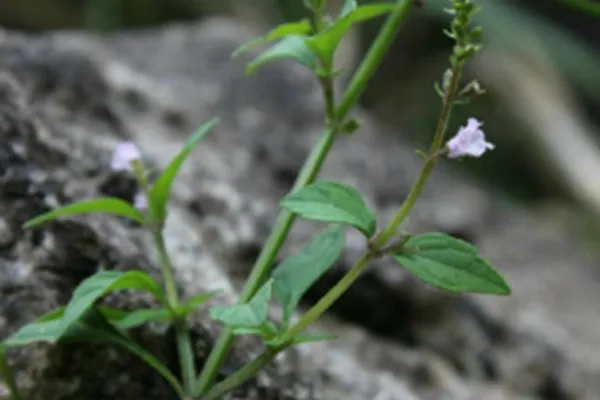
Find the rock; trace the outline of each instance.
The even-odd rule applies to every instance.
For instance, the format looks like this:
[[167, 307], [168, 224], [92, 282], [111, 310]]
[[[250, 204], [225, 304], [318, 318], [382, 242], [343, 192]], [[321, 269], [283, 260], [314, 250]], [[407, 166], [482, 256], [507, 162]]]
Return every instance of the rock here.
[[[159, 274], [151, 240], [137, 226], [117, 218], [91, 215], [57, 221], [27, 232], [20, 229], [23, 221], [58, 205], [103, 194], [131, 201], [137, 189], [131, 178], [107, 171], [111, 152], [120, 140], [135, 140], [152, 167], [160, 170], [179, 149], [193, 129], [214, 116], [221, 117], [220, 127], [206, 138], [186, 162], [174, 186], [165, 235], [184, 297], [219, 288], [224, 290], [210, 304], [232, 304], [275, 219], [278, 199], [290, 189], [301, 165], [322, 128], [322, 105], [318, 86], [306, 69], [286, 63], [269, 65], [250, 78], [243, 75], [244, 59], [230, 60], [231, 52], [255, 33], [233, 19], [213, 19], [194, 25], [175, 25], [156, 30], [96, 37], [77, 32], [30, 37], [8, 32], [0, 45], [0, 136], [0, 200], [6, 227], [2, 227], [1, 322], [2, 338], [48, 310], [65, 303], [76, 284], [100, 269], [140, 269]], [[598, 304], [592, 265], [598, 256], [588, 256], [576, 245], [576, 234], [565, 224], [548, 225], [551, 215], [513, 209], [453, 171], [445, 162], [436, 172], [406, 227], [409, 231], [441, 230], [476, 243], [508, 277], [516, 292], [509, 298], [449, 295], [421, 284], [388, 260], [379, 260], [313, 329], [338, 334], [339, 341], [304, 345], [284, 352], [268, 369], [228, 398], [251, 399], [397, 400], [416, 399], [595, 399], [600, 391], [596, 358], [599, 347], [593, 307], [583, 315], [582, 306]], [[88, 345], [31, 346], [10, 354], [29, 399], [95, 398], [166, 399], [175, 396], [161, 379], [125, 350]], [[365, 120], [364, 131], [337, 141], [321, 176], [357, 185], [382, 222], [390, 217], [407, 192], [422, 163], [404, 137], [359, 111], [355, 114]], [[322, 295], [356, 260], [366, 244], [350, 231], [342, 260], [306, 295], [305, 307]], [[134, 332], [136, 338], [177, 371], [171, 332], [151, 326]], [[201, 366], [219, 330], [202, 308], [192, 319], [197, 361]], [[261, 351], [258, 343], [249, 337], [236, 342], [235, 350], [221, 371], [224, 377]], [[280, 258], [298, 250], [319, 227], [301, 220], [294, 228]], [[128, 309], [152, 303], [146, 296], [123, 293], [109, 297], [108, 304]], [[526, 313], [521, 307], [550, 298], [558, 292], [563, 295]], [[536, 284], [560, 277], [551, 287]], [[569, 265], [569, 282], [560, 276]], [[551, 328], [557, 325], [571, 330], [563, 333]]]

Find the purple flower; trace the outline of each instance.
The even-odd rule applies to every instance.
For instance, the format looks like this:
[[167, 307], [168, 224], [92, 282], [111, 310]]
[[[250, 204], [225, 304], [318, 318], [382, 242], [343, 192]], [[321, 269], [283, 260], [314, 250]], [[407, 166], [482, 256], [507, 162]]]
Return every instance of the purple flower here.
[[146, 209], [148, 204], [147, 205], [147, 200], [145, 194], [141, 192], [139, 192], [135, 195], [134, 200], [134, 205], [137, 209], [142, 210]]
[[133, 168], [132, 163], [136, 160], [141, 159], [141, 154], [137, 146], [132, 142], [123, 142], [118, 145], [114, 153], [111, 162], [111, 169], [115, 171], [131, 171]]
[[466, 126], [460, 128], [457, 134], [447, 142], [448, 158], [458, 158], [464, 156], [481, 157], [488, 149], [490, 150], [494, 149], [495, 145], [485, 140], [485, 134], [480, 128], [483, 124], [474, 118], [469, 118]]

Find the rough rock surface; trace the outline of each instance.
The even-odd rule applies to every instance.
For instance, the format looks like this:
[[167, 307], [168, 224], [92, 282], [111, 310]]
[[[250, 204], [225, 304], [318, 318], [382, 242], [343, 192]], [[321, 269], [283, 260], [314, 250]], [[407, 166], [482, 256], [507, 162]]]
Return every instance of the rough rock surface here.
[[[196, 126], [214, 116], [222, 118], [218, 130], [204, 140], [185, 165], [175, 185], [165, 234], [184, 296], [218, 288], [225, 290], [214, 302], [232, 303], [275, 218], [278, 199], [288, 191], [322, 125], [320, 93], [311, 76], [302, 68], [286, 64], [270, 65], [251, 78], [243, 75], [243, 60], [230, 60], [231, 51], [256, 33], [245, 30], [237, 20], [213, 19], [194, 26], [172, 26], [159, 30], [93, 38], [77, 32], [36, 38], [8, 32], [0, 33], [0, 262], [0, 332], [3, 337], [44, 312], [66, 302], [75, 285], [99, 269], [142, 269], [157, 274], [155, 255], [147, 235], [133, 224], [111, 217], [93, 215], [54, 222], [31, 231], [21, 230], [23, 221], [60, 204], [104, 194], [131, 200], [136, 189], [130, 178], [107, 170], [112, 148], [121, 140], [135, 140], [153, 167], [162, 168]], [[339, 334], [339, 341], [300, 346], [281, 355], [272, 366], [229, 398], [244, 399], [404, 400], [411, 399], [519, 399], [572, 400], [600, 398], [599, 273], [595, 269], [599, 256], [578, 245], [580, 232], [551, 213], [516, 210], [443, 167], [434, 176], [407, 228], [414, 232], [437, 229], [472, 240], [508, 277], [515, 293], [507, 299], [448, 295], [420, 284], [385, 259], [377, 263], [314, 329]], [[167, 399], [176, 397], [162, 380], [126, 351], [95, 345], [32, 346], [10, 354], [29, 399]], [[365, 131], [337, 142], [321, 176], [356, 185], [385, 221], [407, 192], [421, 162], [401, 136], [365, 117]], [[344, 259], [309, 292], [308, 303], [324, 292], [358, 256], [365, 247], [358, 236], [349, 234]], [[134, 335], [175, 369], [176, 363], [170, 332], [144, 328]], [[208, 321], [204, 309], [194, 317], [197, 362], [202, 363], [220, 327]], [[252, 340], [241, 341], [221, 373], [227, 374], [260, 350]], [[298, 250], [315, 231], [316, 225], [302, 222], [295, 227], [283, 254]], [[127, 308], [148, 304], [149, 299], [129, 293], [111, 297], [108, 302]]]

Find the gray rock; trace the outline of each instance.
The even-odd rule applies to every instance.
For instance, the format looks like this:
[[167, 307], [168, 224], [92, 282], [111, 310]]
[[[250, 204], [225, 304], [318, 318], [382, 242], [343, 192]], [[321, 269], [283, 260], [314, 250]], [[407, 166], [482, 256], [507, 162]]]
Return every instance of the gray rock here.
[[[194, 128], [216, 115], [222, 119], [220, 127], [203, 141], [184, 166], [174, 187], [165, 234], [184, 297], [219, 288], [224, 290], [210, 304], [232, 304], [277, 215], [277, 200], [290, 189], [298, 170], [323, 126], [319, 87], [305, 69], [286, 63], [271, 64], [250, 78], [243, 75], [244, 60], [230, 60], [231, 51], [255, 34], [236, 21], [217, 18], [194, 26], [176, 25], [149, 31], [94, 38], [78, 32], [39, 37], [5, 33], [0, 44], [0, 202], [2, 207], [0, 331], [3, 337], [48, 310], [65, 303], [76, 284], [100, 269], [142, 269], [157, 276], [157, 262], [148, 236], [133, 224], [111, 217], [93, 215], [62, 220], [25, 232], [19, 227], [25, 220], [60, 204], [101, 194], [132, 200], [136, 187], [131, 178], [107, 171], [111, 151], [120, 140], [135, 140], [154, 169], [164, 167]], [[516, 292], [509, 298], [449, 295], [425, 286], [387, 260], [379, 260], [313, 329], [337, 333], [339, 341], [299, 346], [282, 354], [271, 366], [229, 398], [252, 399], [398, 400], [415, 399], [599, 399], [597, 319], [597, 277], [592, 267], [598, 257], [579, 249], [575, 233], [565, 224], [548, 225], [553, 216], [512, 209], [443, 165], [434, 175], [406, 228], [415, 233], [438, 229], [473, 241], [508, 277]], [[123, 350], [89, 345], [29, 346], [10, 355], [30, 399], [94, 398], [167, 399], [174, 395], [151, 370]], [[321, 176], [356, 185], [385, 222], [408, 191], [422, 163], [402, 135], [357, 111], [366, 124], [359, 135], [339, 138]], [[357, 259], [366, 244], [350, 231], [343, 259], [307, 293], [305, 305], [316, 300]], [[135, 337], [176, 370], [176, 359], [171, 332], [152, 327], [134, 332]], [[220, 327], [209, 321], [203, 308], [192, 319], [197, 360], [201, 366]], [[235, 351], [222, 370], [224, 376], [261, 351], [258, 343], [250, 338], [237, 341]], [[298, 250], [319, 226], [301, 220], [294, 228], [281, 257]], [[106, 299], [109, 304], [126, 308], [152, 304], [146, 297], [125, 292]]]

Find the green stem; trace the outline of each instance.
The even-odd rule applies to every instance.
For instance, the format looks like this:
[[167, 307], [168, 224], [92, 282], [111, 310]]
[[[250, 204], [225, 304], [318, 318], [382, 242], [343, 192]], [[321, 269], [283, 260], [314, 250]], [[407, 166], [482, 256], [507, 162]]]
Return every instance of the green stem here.
[[[175, 331], [177, 347], [185, 394], [192, 394], [196, 375], [196, 371], [193, 346], [191, 340], [189, 330], [185, 319], [178, 318], [173, 322]], [[162, 231], [159, 229], [154, 229], [154, 238], [159, 258], [159, 262], [165, 285], [165, 289], [167, 300], [169, 307], [172, 311], [176, 310], [179, 305], [176, 282], [171, 261], [167, 252]]]
[[223, 395], [231, 391], [242, 384], [246, 381], [254, 376], [262, 369], [271, 362], [282, 349], [280, 348], [275, 348], [273, 349], [268, 349], [262, 354], [228, 377], [227, 379], [216, 385], [202, 397], [202, 400], [216, 400], [222, 398]]
[[[430, 155], [418, 179], [411, 190], [408, 197], [394, 217], [371, 247], [343, 277], [312, 307], [289, 329], [281, 339], [283, 343], [288, 343], [295, 337], [304, 331], [337, 301], [360, 276], [372, 260], [378, 257], [379, 251], [394, 234], [402, 221], [406, 218], [421, 192], [436, 162], [436, 153], [441, 147], [460, 79], [460, 65], [454, 69], [450, 86], [444, 99], [442, 111], [430, 151]], [[222, 383], [223, 387], [233, 388], [241, 383], [240, 376], [247, 376], [247, 371], [244, 375], [236, 373]], [[250, 370], [252, 364], [253, 368], [262, 368], [262, 364], [258, 367], [254, 363], [268, 353], [264, 353], [261, 357], [242, 368], [239, 372]], [[284, 350], [284, 346], [277, 351]], [[212, 397], [205, 400], [213, 400]], [[272, 360], [273, 355], [269, 353]]]
[[157, 229], [154, 233], [154, 239], [159, 259], [159, 263], [163, 277], [165, 286], [165, 289], [168, 305], [173, 309], [177, 307], [179, 303], [177, 292], [176, 282], [171, 262], [166, 248], [162, 231]]
[[350, 110], [356, 103], [358, 99], [362, 94], [368, 83], [377, 70], [381, 61], [395, 38], [396, 34], [414, 2], [414, 0], [403, 0], [390, 15], [381, 30], [376, 39], [371, 46], [349, 84], [347, 89], [336, 110], [336, 120], [340, 122], [344, 120]]
[[[339, 127], [364, 90], [368, 82], [379, 66], [382, 59], [393, 40], [414, 0], [404, 0], [390, 15], [352, 79], [333, 116], [328, 116], [329, 127], [322, 135], [306, 161], [292, 191], [296, 191], [313, 182], [320, 170], [337, 136]], [[246, 303], [262, 285], [294, 222], [295, 216], [284, 209], [280, 214], [272, 231], [255, 264], [242, 292], [238, 304]], [[233, 333], [231, 327], [225, 327], [214, 346], [210, 355], [198, 380], [194, 393], [198, 395], [206, 392], [214, 380], [228, 352], [233, 340]], [[333, 105], [333, 91], [331, 86], [330, 97], [325, 90], [326, 111], [331, 112], [334, 108], [329, 106], [329, 99]]]
[[346, 291], [356, 280], [373, 259], [378, 256], [372, 251], [367, 251], [357, 262], [329, 291], [298, 320], [285, 334], [282, 338], [282, 342], [286, 343], [290, 341], [305, 330], [328, 309], [342, 295], [346, 292]]
[[407, 217], [414, 206], [432, 172], [437, 160], [437, 154], [442, 146], [449, 119], [459, 85], [460, 81], [462, 65], [458, 65], [453, 68], [450, 84], [444, 97], [441, 114], [437, 125], [435, 134], [429, 152], [428, 158], [417, 180], [411, 189], [406, 199], [391, 221], [379, 235], [373, 243], [373, 250], [378, 251], [395, 235], [398, 228]]
[[23, 400], [23, 396], [21, 394], [19, 389], [12, 369], [7, 361], [5, 349], [2, 346], [0, 349], [0, 373], [9, 391], [12, 400]]
[[[279, 251], [286, 239], [296, 216], [284, 209], [278, 217], [274, 227], [254, 266], [239, 299], [238, 304], [244, 304], [251, 298], [264, 282]], [[194, 393], [198, 395], [205, 392], [215, 379], [219, 368], [226, 356], [233, 340], [233, 330], [229, 327], [225, 327], [217, 340], [200, 376]], [[307, 160], [292, 190], [297, 190], [311, 183], [319, 172], [330, 149], [337, 135], [335, 131], [327, 130], [323, 134]]]

